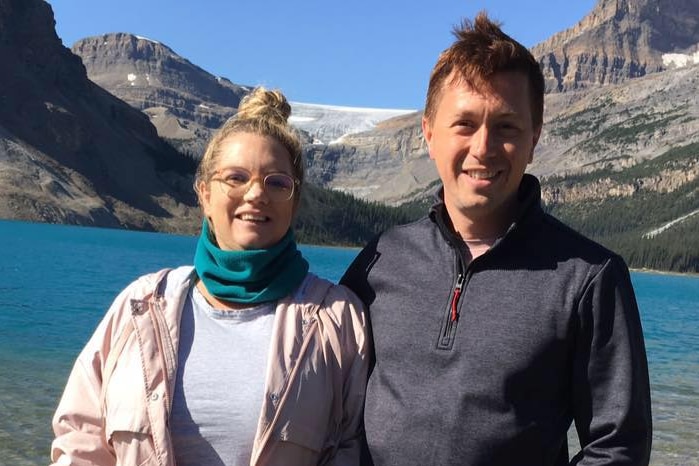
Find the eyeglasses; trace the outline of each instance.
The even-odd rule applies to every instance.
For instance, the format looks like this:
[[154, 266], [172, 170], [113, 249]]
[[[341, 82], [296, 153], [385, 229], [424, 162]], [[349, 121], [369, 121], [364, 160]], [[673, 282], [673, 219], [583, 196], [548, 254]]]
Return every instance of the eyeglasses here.
[[253, 181], [261, 179], [264, 191], [271, 201], [276, 202], [284, 202], [289, 200], [293, 197], [295, 186], [299, 184], [298, 180], [284, 173], [272, 173], [267, 175], [262, 178], [258, 177], [253, 177], [249, 171], [241, 168], [236, 168], [232, 169], [227, 169], [224, 175], [212, 177], [210, 181], [215, 181], [219, 182], [223, 193], [233, 199], [244, 196], [252, 186]]

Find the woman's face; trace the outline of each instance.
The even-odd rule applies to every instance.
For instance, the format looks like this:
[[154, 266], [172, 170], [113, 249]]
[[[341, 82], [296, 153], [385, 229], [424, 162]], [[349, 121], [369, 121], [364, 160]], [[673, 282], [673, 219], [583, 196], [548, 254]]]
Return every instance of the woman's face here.
[[[219, 247], [224, 250], [264, 249], [274, 245], [284, 236], [290, 227], [294, 212], [294, 196], [288, 199], [283, 199], [288, 191], [296, 189], [289, 152], [276, 139], [251, 133], [234, 133], [222, 142], [213, 177], [199, 187], [200, 199], [205, 216], [208, 218]], [[291, 180], [291, 188], [287, 183]]]

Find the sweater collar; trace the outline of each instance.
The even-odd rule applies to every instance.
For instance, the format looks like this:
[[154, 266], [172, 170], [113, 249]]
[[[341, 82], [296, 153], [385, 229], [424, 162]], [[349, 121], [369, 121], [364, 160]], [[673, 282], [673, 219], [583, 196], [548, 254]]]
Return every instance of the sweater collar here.
[[[512, 223], [508, 228], [503, 237], [510, 235], [512, 231], [516, 230], [519, 225], [543, 214], [543, 210], [541, 207], [541, 189], [539, 180], [535, 176], [528, 174], [524, 174], [517, 193], [519, 204], [519, 208], [515, 215]], [[451, 245], [458, 248], [463, 247], [463, 240], [456, 232], [451, 219], [444, 203], [444, 187], [440, 186], [433, 194], [435, 202], [430, 209], [429, 214], [430, 219], [437, 225], [445, 240]]]

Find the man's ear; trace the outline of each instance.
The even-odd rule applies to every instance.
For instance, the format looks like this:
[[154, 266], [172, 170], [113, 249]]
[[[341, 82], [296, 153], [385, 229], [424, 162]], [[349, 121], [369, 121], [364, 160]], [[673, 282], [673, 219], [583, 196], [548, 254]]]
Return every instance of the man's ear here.
[[542, 129], [542, 128], [541, 124], [539, 127], [534, 130], [531, 152], [530, 151], [528, 163], [532, 163], [534, 151], [540, 137]]
[[427, 145], [429, 155], [432, 160], [433, 158], [430, 147], [432, 136], [431, 123], [427, 117], [423, 116], [421, 122], [423, 136]]

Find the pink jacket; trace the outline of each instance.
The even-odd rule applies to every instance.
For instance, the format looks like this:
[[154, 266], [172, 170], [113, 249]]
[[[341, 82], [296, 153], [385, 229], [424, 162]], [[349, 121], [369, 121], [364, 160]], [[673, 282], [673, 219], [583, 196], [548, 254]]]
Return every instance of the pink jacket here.
[[[181, 310], [194, 276], [191, 266], [169, 271], [165, 270], [139, 278], [119, 294], [76, 362], [53, 420], [55, 436], [50, 457], [55, 465], [146, 465], [175, 466], [173, 450], [168, 424], [175, 381]], [[345, 288], [312, 275], [296, 298], [288, 297], [278, 302], [263, 403], [250, 465], [359, 465], [359, 438], [368, 366], [366, 320], [360, 300]], [[165, 276], [169, 281], [176, 280], [176, 293], [163, 296]]]

